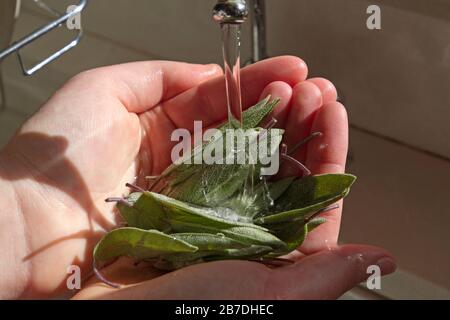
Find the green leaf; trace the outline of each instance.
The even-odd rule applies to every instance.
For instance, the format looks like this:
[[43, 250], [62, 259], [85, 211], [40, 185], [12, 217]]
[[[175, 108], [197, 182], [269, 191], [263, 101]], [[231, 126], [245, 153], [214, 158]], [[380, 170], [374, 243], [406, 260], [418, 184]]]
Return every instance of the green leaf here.
[[262, 225], [291, 221], [295, 219], [301, 219], [306, 217], [310, 214], [325, 208], [341, 199], [347, 195], [351, 186], [357, 178], [355, 176], [347, 174], [327, 174], [325, 175], [310, 176], [297, 180], [292, 183], [288, 189], [278, 200], [276, 204], [275, 215], [270, 211], [268, 215], [255, 219], [255, 223]]
[[252, 245], [242, 249], [229, 249], [226, 251], [226, 255], [220, 256], [211, 256], [204, 259], [207, 261], [219, 260], [240, 259], [246, 260], [255, 259], [261, 257], [267, 254], [274, 249], [268, 246], [256, 245]]
[[[275, 182], [265, 182], [263, 181], [254, 188], [256, 196], [248, 201], [241, 201], [241, 206], [239, 210], [245, 212], [245, 215], [253, 217], [263, 213], [268, 210], [271, 210], [274, 205], [275, 201], [285, 192], [290, 185], [295, 179], [295, 177], [288, 177]], [[234, 205], [236, 207], [238, 206]]]
[[[241, 193], [247, 181], [259, 179], [262, 164], [257, 161], [255, 165], [247, 164], [243, 165], [237, 164], [225, 164], [227, 155], [225, 150], [226, 140], [221, 138], [214, 141], [223, 151], [223, 164], [200, 164], [196, 165], [186, 164], [181, 164], [174, 168], [152, 188], [160, 193], [179, 200], [193, 204], [210, 207], [223, 206], [229, 198], [239, 199], [233, 195]], [[260, 129], [249, 130], [246, 134], [247, 139], [246, 146], [242, 152], [244, 157], [249, 158], [250, 150], [249, 144], [253, 145], [258, 138], [260, 142], [257, 146], [270, 144], [268, 155], [274, 155], [277, 151], [282, 139], [284, 131], [279, 129], [270, 129], [267, 134], [262, 134]], [[234, 204], [238, 207], [232, 209], [241, 209], [243, 206], [248, 208], [248, 202], [239, 206], [239, 202], [233, 201], [227, 204]], [[254, 151], [259, 154], [259, 148]], [[235, 210], [238, 212], [243, 212], [240, 210]], [[233, 152], [232, 157], [236, 156]]]
[[105, 262], [120, 256], [128, 256], [140, 260], [152, 259], [161, 255], [172, 253], [191, 253], [196, 252], [198, 248], [186, 242], [163, 233], [156, 230], [143, 230], [135, 228], [119, 228], [108, 233], [103, 237], [94, 249], [94, 257], [97, 262]]
[[[243, 111], [242, 116], [242, 127], [245, 131], [245, 129], [250, 129], [258, 127], [265, 118], [267, 116], [273, 111], [276, 106], [280, 101], [280, 99], [274, 99], [270, 102], [271, 96], [269, 95], [264, 99], [259, 102], [255, 105]], [[227, 122], [217, 127], [222, 130], [223, 130], [229, 127]], [[239, 128], [236, 125], [235, 128]]]
[[243, 121], [242, 125], [243, 129], [249, 129], [254, 128], [260, 125], [264, 118], [269, 115], [280, 101], [280, 99], [275, 99], [271, 101], [269, 95], [267, 98], [261, 101], [254, 106], [248, 109], [243, 112]]
[[[218, 205], [238, 191], [242, 189], [245, 182], [249, 177], [250, 170], [253, 167], [249, 165], [211, 165], [201, 164], [195, 165], [193, 160], [195, 154], [201, 152], [212, 144], [221, 144], [225, 147], [224, 138], [205, 143], [201, 146], [197, 146], [191, 153], [190, 157], [185, 157], [182, 164], [174, 164], [165, 170], [159, 179], [152, 186], [151, 191], [156, 191], [176, 199], [194, 204], [213, 207]], [[270, 102], [270, 96], [243, 112], [243, 130], [253, 130], [255, 138], [259, 136], [259, 129], [254, 129], [275, 107], [279, 103], [279, 98]], [[271, 148], [271, 154], [276, 152], [284, 131], [279, 129], [271, 129], [269, 135], [262, 137], [267, 140], [273, 136], [279, 140]], [[259, 177], [260, 165], [253, 173], [255, 177]], [[225, 124], [218, 128], [223, 131], [229, 127]], [[185, 162], [189, 159], [191, 164]]]
[[229, 238], [222, 234], [212, 235], [213, 234], [190, 233], [173, 234], [175, 238], [182, 240], [198, 247], [198, 251], [194, 253], [181, 253], [165, 255], [156, 263], [156, 267], [168, 270], [176, 269], [200, 262], [221, 260], [234, 259], [251, 259], [260, 257], [274, 250], [270, 246], [250, 245], [246, 245], [243, 243]]
[[228, 249], [236, 249], [245, 247], [246, 245], [243, 243], [227, 237], [223, 234], [191, 233], [178, 233], [171, 235], [175, 238], [188, 243], [196, 247], [198, 247], [198, 251], [222, 251]]
[[[309, 232], [326, 221], [321, 218], [314, 218], [317, 213], [347, 195], [356, 178], [346, 174], [330, 174], [303, 178], [291, 177], [274, 182], [267, 181], [261, 175], [262, 164], [258, 157], [256, 165], [196, 164], [182, 163], [173, 165], [166, 169], [147, 192], [130, 194], [127, 200], [133, 207], [118, 204], [120, 212], [129, 227], [114, 230], [104, 236], [95, 248], [94, 257], [96, 261], [103, 262], [122, 256], [129, 256], [139, 260], [151, 260], [156, 267], [163, 269], [174, 269], [200, 262], [231, 259], [254, 259], [276, 257], [293, 251], [305, 241]], [[267, 135], [262, 134], [262, 129], [257, 127], [274, 108], [279, 100], [270, 101], [270, 97], [243, 112], [243, 126], [247, 139], [243, 155], [248, 159], [253, 148], [270, 141], [269, 155], [274, 155], [278, 149], [285, 131], [278, 129], [269, 129]], [[195, 148], [185, 159], [194, 158], [197, 153], [225, 151], [227, 135], [222, 135]], [[236, 150], [228, 154], [223, 153], [225, 157], [236, 157]], [[218, 128], [223, 132], [230, 127], [228, 123]], [[230, 129], [237, 129], [239, 125], [232, 125]], [[261, 143], [256, 145], [258, 139]]]
[[221, 233], [230, 238], [244, 243], [250, 245], [254, 244], [259, 245], [263, 245], [275, 247], [283, 247], [286, 245], [282, 241], [270, 233], [254, 227], [223, 227], [211, 226], [199, 224], [176, 220], [171, 220], [172, 228], [178, 232], [188, 232], [207, 233], [214, 234]]
[[227, 237], [223, 234], [192, 233], [179, 233], [171, 235], [175, 238], [188, 243], [194, 246], [198, 247], [198, 251], [194, 253], [183, 253], [171, 254], [163, 256], [162, 259], [167, 261], [179, 263], [185, 262], [187, 263], [199, 260], [209, 256], [226, 256], [228, 251], [232, 249], [242, 249], [248, 247], [243, 243]]
[[276, 201], [281, 197], [292, 184], [296, 178], [294, 177], [288, 177], [269, 184], [270, 195], [273, 200]]
[[174, 270], [198, 263], [222, 260], [247, 260], [256, 259], [264, 256], [272, 251], [272, 247], [251, 245], [252, 246], [241, 249], [228, 249], [222, 252], [216, 254], [209, 252], [203, 252], [188, 254], [181, 254], [166, 256], [158, 260], [154, 265], [154, 267], [164, 270]]
[[269, 230], [261, 226], [257, 226], [242, 219], [242, 217], [233, 211], [225, 208], [207, 208], [194, 205], [168, 197], [164, 195], [151, 192], [146, 192], [144, 196], [151, 197], [161, 205], [165, 211], [166, 219], [169, 223], [175, 221], [188, 223], [192, 225], [209, 226], [219, 229], [239, 226], [246, 227], [250, 227], [265, 231]]
[[146, 230], [155, 229], [161, 231], [168, 231], [169, 225], [165, 221], [165, 213], [161, 205], [151, 197], [144, 196], [140, 191], [129, 195], [126, 200], [132, 205], [132, 208], [119, 203], [117, 206], [122, 217], [129, 227], [133, 227]]
[[240, 216], [230, 210], [215, 208], [203, 208], [194, 206], [187, 203], [170, 198], [163, 195], [151, 192], [147, 192], [145, 195], [153, 198], [161, 204], [165, 211], [167, 221], [175, 232], [194, 232], [214, 234], [221, 233], [230, 238], [248, 244], [262, 244], [268, 246], [279, 247], [283, 247], [284, 243], [268, 232], [266, 228], [249, 223], [239, 221]]
[[316, 218], [305, 224], [305, 220], [299, 220], [277, 224], [272, 226], [272, 232], [278, 237], [286, 243], [286, 247], [284, 250], [280, 250], [274, 251], [274, 256], [286, 254], [298, 248], [304, 242], [306, 238], [308, 233], [309, 233], [322, 224], [326, 222], [326, 219], [322, 218]]

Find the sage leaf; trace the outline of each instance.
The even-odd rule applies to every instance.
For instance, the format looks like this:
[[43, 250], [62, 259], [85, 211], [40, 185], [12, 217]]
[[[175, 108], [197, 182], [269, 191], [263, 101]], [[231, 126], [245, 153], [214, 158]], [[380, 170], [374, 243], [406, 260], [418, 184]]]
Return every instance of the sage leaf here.
[[128, 256], [140, 260], [146, 260], [170, 253], [191, 253], [196, 252], [198, 248], [186, 242], [156, 230], [145, 230], [127, 227], [113, 230], [105, 235], [96, 246], [94, 250], [94, 257], [97, 262], [105, 262], [121, 256]]
[[279, 256], [290, 252], [296, 249], [306, 240], [307, 234], [322, 224], [327, 221], [323, 218], [315, 218], [308, 222], [304, 220], [299, 220], [272, 225], [272, 230], [276, 236], [286, 243], [286, 247], [284, 249], [275, 251], [273, 256]]
[[339, 200], [347, 195], [351, 186], [357, 178], [355, 176], [347, 174], [326, 174], [324, 175], [310, 176], [294, 181], [283, 195], [278, 199], [276, 208], [267, 215], [256, 219], [254, 223], [262, 225], [291, 221], [295, 219], [303, 218], [307, 215], [325, 208]]
[[[299, 247], [313, 230], [324, 223], [325, 219], [316, 217], [321, 211], [347, 195], [356, 178], [348, 174], [326, 174], [301, 178], [292, 176], [274, 182], [272, 176], [267, 177], [262, 175], [263, 162], [259, 156], [253, 159], [253, 155], [260, 155], [261, 147], [270, 146], [266, 151], [268, 158], [280, 151], [284, 130], [272, 128], [265, 130], [258, 127], [273, 110], [278, 102], [269, 97], [243, 112], [243, 133], [237, 122], [225, 123], [218, 128], [220, 134], [196, 147], [179, 162], [172, 164], [151, 184], [148, 191], [136, 192], [127, 197], [126, 202], [119, 198], [110, 198], [108, 202], [119, 200], [118, 208], [127, 227], [114, 230], [104, 236], [94, 250], [95, 262], [105, 262], [120, 256], [128, 256], [140, 261], [149, 261], [157, 268], [171, 270], [202, 262], [233, 259], [262, 261], [289, 253]], [[197, 156], [212, 155], [223, 163], [196, 163]], [[234, 130], [234, 146], [230, 152], [230, 136], [225, 135], [226, 130]], [[235, 134], [245, 134], [246, 139], [243, 143]]]
[[223, 234], [193, 233], [179, 233], [171, 235], [175, 238], [188, 243], [198, 248], [198, 251], [222, 251], [228, 249], [235, 249], [247, 247], [244, 243], [235, 240], [227, 237]]
[[151, 197], [144, 196], [140, 191], [129, 195], [126, 200], [133, 206], [131, 207], [119, 203], [117, 206], [122, 217], [129, 227], [133, 227], [146, 230], [155, 229], [161, 231], [168, 231], [169, 226], [165, 220], [165, 212], [160, 204]]
[[266, 228], [249, 223], [239, 221], [239, 215], [232, 211], [222, 208], [222, 210], [198, 207], [158, 194], [148, 191], [145, 195], [153, 198], [160, 203], [165, 210], [167, 221], [175, 232], [194, 232], [214, 234], [222, 233], [228, 237], [249, 244], [262, 244], [270, 246], [279, 247], [285, 246], [283, 242], [268, 232]]

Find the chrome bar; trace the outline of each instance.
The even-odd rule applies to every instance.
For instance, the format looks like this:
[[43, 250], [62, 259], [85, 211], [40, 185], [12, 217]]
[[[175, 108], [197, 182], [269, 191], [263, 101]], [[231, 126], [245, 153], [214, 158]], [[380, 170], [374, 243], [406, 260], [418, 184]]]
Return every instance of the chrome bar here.
[[65, 23], [70, 19], [79, 14], [84, 10], [87, 4], [88, 0], [80, 0], [79, 4], [75, 8], [74, 10], [61, 16], [55, 20], [39, 29], [36, 30], [27, 36], [13, 43], [11, 46], [0, 53], [0, 60], [16, 52], [17, 52], [23, 73], [28, 76], [33, 74], [51, 62], [55, 60], [67, 52], [78, 44], [82, 35], [82, 30], [80, 29], [76, 38], [67, 45], [34, 66], [28, 69], [25, 66], [19, 50], [46, 34]]
[[268, 58], [267, 49], [266, 21], [266, 9], [265, 0], [251, 0], [251, 5], [253, 10], [252, 27], [252, 62], [256, 62]]

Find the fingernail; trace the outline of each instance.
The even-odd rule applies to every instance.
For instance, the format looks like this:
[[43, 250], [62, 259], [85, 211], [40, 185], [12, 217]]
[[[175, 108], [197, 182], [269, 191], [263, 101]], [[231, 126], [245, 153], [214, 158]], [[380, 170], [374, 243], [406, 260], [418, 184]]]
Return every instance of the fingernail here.
[[376, 265], [380, 267], [382, 275], [387, 275], [393, 273], [397, 268], [396, 262], [390, 257], [382, 257], [384, 258], [380, 258], [376, 263]]

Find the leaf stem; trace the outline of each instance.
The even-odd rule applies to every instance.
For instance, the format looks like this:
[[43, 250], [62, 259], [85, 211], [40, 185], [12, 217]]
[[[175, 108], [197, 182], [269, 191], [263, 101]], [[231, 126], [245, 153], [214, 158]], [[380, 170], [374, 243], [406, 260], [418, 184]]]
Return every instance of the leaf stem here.
[[127, 187], [133, 190], [133, 191], [145, 193], [146, 191], [142, 188], [136, 185], [135, 185], [128, 183], [127, 182], [126, 187]]
[[320, 132], [314, 132], [309, 136], [299, 142], [290, 150], [289, 150], [288, 154], [291, 155], [300, 148], [315, 138], [323, 136], [324, 135]]
[[121, 204], [128, 207], [133, 207], [133, 205], [125, 199], [116, 197], [113, 197], [105, 199], [105, 202], [109, 203], [114, 202]]
[[93, 269], [94, 273], [98, 280], [114, 288], [119, 289], [121, 286], [119, 284], [112, 282], [105, 278], [105, 277], [97, 267], [95, 263], [93, 265]]
[[264, 129], [268, 130], [273, 128], [278, 122], [278, 120], [274, 118], [272, 118], [264, 127]]
[[282, 144], [281, 149], [281, 158], [290, 162], [298, 168], [303, 172], [304, 176], [309, 176], [311, 175], [311, 171], [303, 164], [299, 161], [292, 157], [287, 154], [287, 146], [284, 144]]

